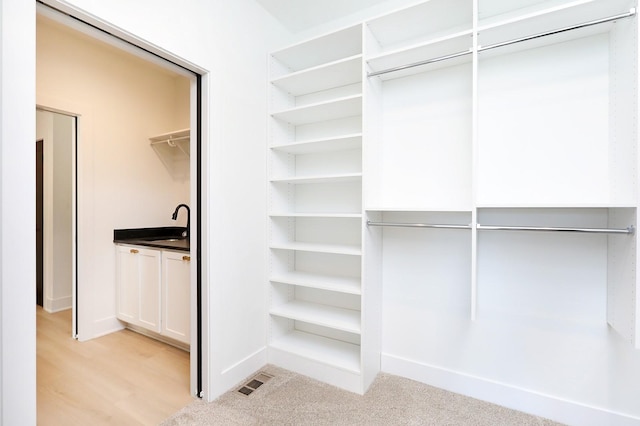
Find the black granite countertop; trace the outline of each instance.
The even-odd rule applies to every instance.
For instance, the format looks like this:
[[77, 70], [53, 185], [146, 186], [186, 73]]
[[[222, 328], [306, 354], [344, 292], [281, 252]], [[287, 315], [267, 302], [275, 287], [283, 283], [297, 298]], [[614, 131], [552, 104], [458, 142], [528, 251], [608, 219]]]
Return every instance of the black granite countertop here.
[[182, 235], [186, 232], [186, 227], [156, 227], [154, 228], [146, 228], [118, 229], [114, 230], [113, 242], [119, 244], [129, 244], [161, 249], [165, 249], [183, 251], [190, 251], [190, 241]]

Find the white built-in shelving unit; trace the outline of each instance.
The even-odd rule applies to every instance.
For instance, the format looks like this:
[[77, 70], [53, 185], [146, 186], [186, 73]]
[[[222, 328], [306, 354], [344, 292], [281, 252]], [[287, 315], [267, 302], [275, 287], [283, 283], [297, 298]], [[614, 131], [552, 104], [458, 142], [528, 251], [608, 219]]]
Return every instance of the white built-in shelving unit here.
[[[612, 336], [640, 349], [640, 293], [637, 289], [638, 157], [638, 27], [634, 0], [429, 0], [275, 52], [271, 57], [270, 206], [270, 361], [361, 393], [380, 368], [379, 358], [400, 359], [495, 381], [596, 405], [605, 401], [563, 385], [558, 390], [536, 380], [548, 373], [543, 368], [553, 362], [564, 367], [546, 382], [569, 383], [578, 372], [572, 360], [584, 355], [584, 347], [610, 355]], [[511, 350], [515, 359], [528, 359], [538, 378], [509, 369], [494, 371], [482, 362], [500, 356], [497, 348], [508, 347], [515, 335], [524, 340]], [[476, 351], [474, 361], [462, 367], [453, 349]], [[554, 350], [527, 352], [527, 345], [554, 346]], [[592, 360], [604, 371], [617, 361]], [[607, 386], [594, 378], [594, 390]]]

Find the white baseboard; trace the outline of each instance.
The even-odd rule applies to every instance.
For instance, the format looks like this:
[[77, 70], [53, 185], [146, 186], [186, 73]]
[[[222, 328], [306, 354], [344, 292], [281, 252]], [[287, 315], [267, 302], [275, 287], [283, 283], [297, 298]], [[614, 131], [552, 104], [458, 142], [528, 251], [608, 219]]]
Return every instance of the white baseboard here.
[[640, 417], [634, 417], [599, 407], [592, 406], [525, 389], [480, 377], [425, 364], [388, 354], [381, 354], [383, 372], [407, 378], [453, 392], [570, 425], [593, 426], [613, 425], [620, 426], [640, 426]]
[[50, 313], [54, 313], [66, 310], [72, 308], [72, 296], [66, 296], [68, 297], [63, 297], [55, 299], [49, 298], [45, 298], [43, 308], [46, 312]]
[[125, 328], [124, 324], [118, 320], [115, 316], [97, 320], [89, 324], [78, 324], [79, 333], [77, 337], [79, 341], [86, 341], [119, 331]]
[[239, 361], [221, 371], [220, 375], [216, 378], [212, 378], [211, 383], [213, 384], [211, 394], [209, 396], [212, 400], [237, 386], [244, 380], [264, 367], [267, 363], [267, 356], [266, 347], [263, 347]]

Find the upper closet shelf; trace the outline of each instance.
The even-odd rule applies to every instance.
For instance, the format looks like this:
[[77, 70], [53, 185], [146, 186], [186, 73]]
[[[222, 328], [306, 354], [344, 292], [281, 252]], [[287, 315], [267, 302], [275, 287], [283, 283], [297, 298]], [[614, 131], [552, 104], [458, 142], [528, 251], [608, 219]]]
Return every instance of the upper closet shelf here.
[[[478, 53], [498, 51], [498, 54], [509, 53], [513, 48], [520, 50], [552, 44], [609, 31], [616, 21], [635, 16], [636, 8], [625, 9], [613, 8], [621, 3], [628, 5], [629, 1], [591, 2], [580, 1], [523, 15], [505, 21], [478, 28], [479, 44], [477, 48]], [[470, 60], [472, 48], [460, 49], [453, 48], [459, 37], [464, 40], [464, 33], [450, 38], [446, 37], [426, 44], [371, 58], [367, 61], [372, 71], [368, 72], [368, 77], [380, 76], [384, 79], [406, 76], [438, 67], [450, 66]], [[501, 49], [512, 45], [512, 49]]]
[[473, 25], [473, 5], [471, 0], [430, 0], [369, 21], [367, 25], [376, 43], [371, 43], [368, 55], [379, 54], [403, 48], [408, 46], [427, 42], [461, 32], [470, 31]]
[[351, 57], [297, 72], [272, 80], [272, 84], [294, 96], [298, 96], [313, 93], [357, 83], [362, 81], [362, 70], [361, 63], [362, 55], [356, 55]]
[[184, 129], [178, 131], [170, 132], [149, 138], [151, 146], [165, 166], [174, 178], [185, 178], [189, 177], [190, 137], [190, 129]]
[[288, 73], [299, 71], [342, 59], [357, 55], [362, 53], [362, 29], [361, 25], [356, 25], [333, 33], [296, 44], [273, 53], [271, 56], [281, 65], [281, 69], [273, 71], [279, 75], [273, 75], [273, 79]]
[[[480, 23], [478, 30], [479, 52], [484, 51], [495, 45], [505, 45], [534, 40], [543, 45], [569, 40], [609, 31], [615, 20], [635, 15], [635, 10], [628, 0], [596, 1], [586, 1], [582, 0], [528, 13], [523, 13], [484, 25]], [[528, 47], [538, 47], [536, 44]]]
[[368, 58], [367, 62], [370, 69], [368, 76], [385, 75], [382, 79], [397, 78], [417, 73], [455, 65], [472, 61], [472, 30], [461, 32], [389, 52]]
[[361, 115], [362, 107], [362, 95], [354, 95], [345, 97], [335, 100], [328, 101], [297, 107], [274, 113], [272, 117], [289, 123], [293, 125], [301, 125]]

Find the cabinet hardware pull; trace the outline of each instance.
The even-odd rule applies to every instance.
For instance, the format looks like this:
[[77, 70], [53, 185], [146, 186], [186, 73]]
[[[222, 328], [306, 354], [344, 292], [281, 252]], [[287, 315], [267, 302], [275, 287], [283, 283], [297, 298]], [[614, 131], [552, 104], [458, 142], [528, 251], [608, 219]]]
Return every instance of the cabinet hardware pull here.
[[135, 249], [130, 249], [130, 253], [135, 254], [139, 253], [139, 250]]
[[190, 256], [186, 256], [186, 255], [182, 257], [182, 260], [185, 261], [190, 261]]

